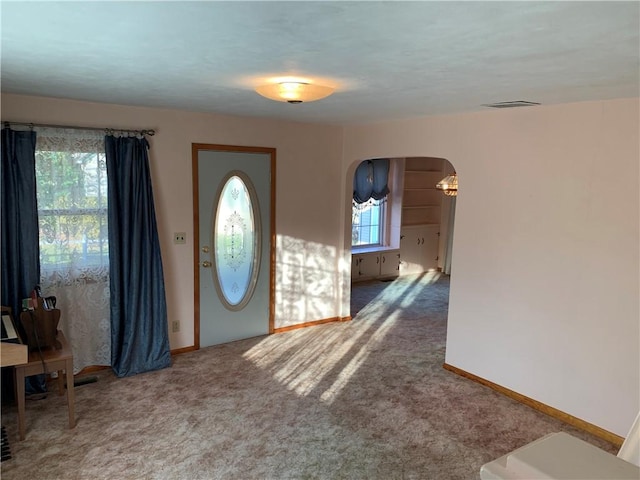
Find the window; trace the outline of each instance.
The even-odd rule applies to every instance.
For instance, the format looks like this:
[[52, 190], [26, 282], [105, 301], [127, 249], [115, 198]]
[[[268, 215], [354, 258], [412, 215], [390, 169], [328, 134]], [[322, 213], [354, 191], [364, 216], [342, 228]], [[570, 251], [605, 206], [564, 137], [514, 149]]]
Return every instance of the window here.
[[91, 267], [100, 267], [108, 265], [107, 192], [105, 156], [103, 152], [36, 150], [36, 169], [38, 212], [40, 231], [40, 244], [41, 266], [42, 270], [50, 270], [65, 265], [72, 265], [76, 268]]
[[383, 245], [383, 239], [386, 197], [380, 200], [371, 199], [363, 204], [358, 204], [352, 201], [352, 246], [364, 246]]
[[230, 310], [240, 310], [250, 301], [256, 284], [261, 253], [261, 231], [256, 192], [250, 180], [243, 172], [233, 171], [225, 179], [221, 190], [216, 201], [216, 212], [212, 235], [214, 242], [214, 261], [215, 267], [212, 271], [214, 284], [224, 306]]
[[389, 181], [390, 161], [387, 157], [362, 161], [355, 170], [353, 180], [352, 221], [352, 246], [381, 246], [385, 240], [386, 212], [385, 204], [390, 191], [388, 185]]
[[41, 128], [36, 128], [36, 183], [38, 207], [41, 284], [43, 296], [56, 296], [57, 306], [62, 312], [60, 325], [71, 345], [74, 355], [74, 374], [87, 366], [111, 364], [109, 267], [106, 157], [104, 151], [104, 133], [84, 130]]

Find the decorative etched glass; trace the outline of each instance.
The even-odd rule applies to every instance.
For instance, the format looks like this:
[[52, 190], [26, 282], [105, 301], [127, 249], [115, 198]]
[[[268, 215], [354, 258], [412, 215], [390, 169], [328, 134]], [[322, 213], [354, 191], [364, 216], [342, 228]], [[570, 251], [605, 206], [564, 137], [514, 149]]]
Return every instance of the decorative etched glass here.
[[230, 173], [223, 182], [217, 199], [213, 227], [214, 260], [213, 279], [222, 302], [229, 310], [239, 310], [247, 304], [253, 293], [257, 277], [260, 254], [260, 235], [258, 206], [254, 189], [249, 178], [241, 172], [236, 171]]

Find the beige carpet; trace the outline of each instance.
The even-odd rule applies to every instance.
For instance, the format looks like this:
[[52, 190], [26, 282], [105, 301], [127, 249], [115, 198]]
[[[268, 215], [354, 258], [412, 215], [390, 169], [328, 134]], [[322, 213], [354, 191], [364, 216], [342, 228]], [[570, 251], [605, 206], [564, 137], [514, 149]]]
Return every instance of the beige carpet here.
[[100, 373], [98, 382], [76, 388], [77, 428], [68, 430], [65, 398], [51, 392], [45, 400], [27, 402], [27, 439], [18, 442], [15, 407], [3, 408], [2, 421], [9, 435], [13, 458], [1, 464], [3, 480], [26, 479], [477, 479], [480, 465], [547, 433], [564, 430], [614, 453], [616, 448], [443, 369], [448, 295], [448, 277], [408, 276], [391, 283], [375, 282], [353, 288], [353, 320], [237, 342], [176, 356], [172, 368], [120, 380], [107, 372]]

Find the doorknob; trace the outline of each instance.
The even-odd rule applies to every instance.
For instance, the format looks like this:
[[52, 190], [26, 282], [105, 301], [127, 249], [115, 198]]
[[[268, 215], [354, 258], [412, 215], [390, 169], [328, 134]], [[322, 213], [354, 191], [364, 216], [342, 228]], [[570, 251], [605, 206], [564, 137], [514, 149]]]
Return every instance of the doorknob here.
[[201, 266], [205, 268], [207, 268], [211, 267], [212, 263], [208, 261], [204, 261], [200, 263]]

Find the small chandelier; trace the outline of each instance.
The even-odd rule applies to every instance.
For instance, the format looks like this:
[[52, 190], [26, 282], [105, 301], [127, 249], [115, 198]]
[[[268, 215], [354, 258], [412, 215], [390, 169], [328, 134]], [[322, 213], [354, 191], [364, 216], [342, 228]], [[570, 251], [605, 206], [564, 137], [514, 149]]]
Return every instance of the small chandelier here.
[[287, 82], [272, 83], [256, 87], [256, 92], [261, 95], [272, 100], [285, 102], [293, 104], [315, 101], [326, 97], [332, 94], [336, 90], [332, 87], [302, 82], [286, 81]]
[[458, 178], [456, 172], [454, 172], [441, 180], [436, 184], [436, 188], [442, 191], [445, 195], [450, 196], [457, 196], [458, 186]]

